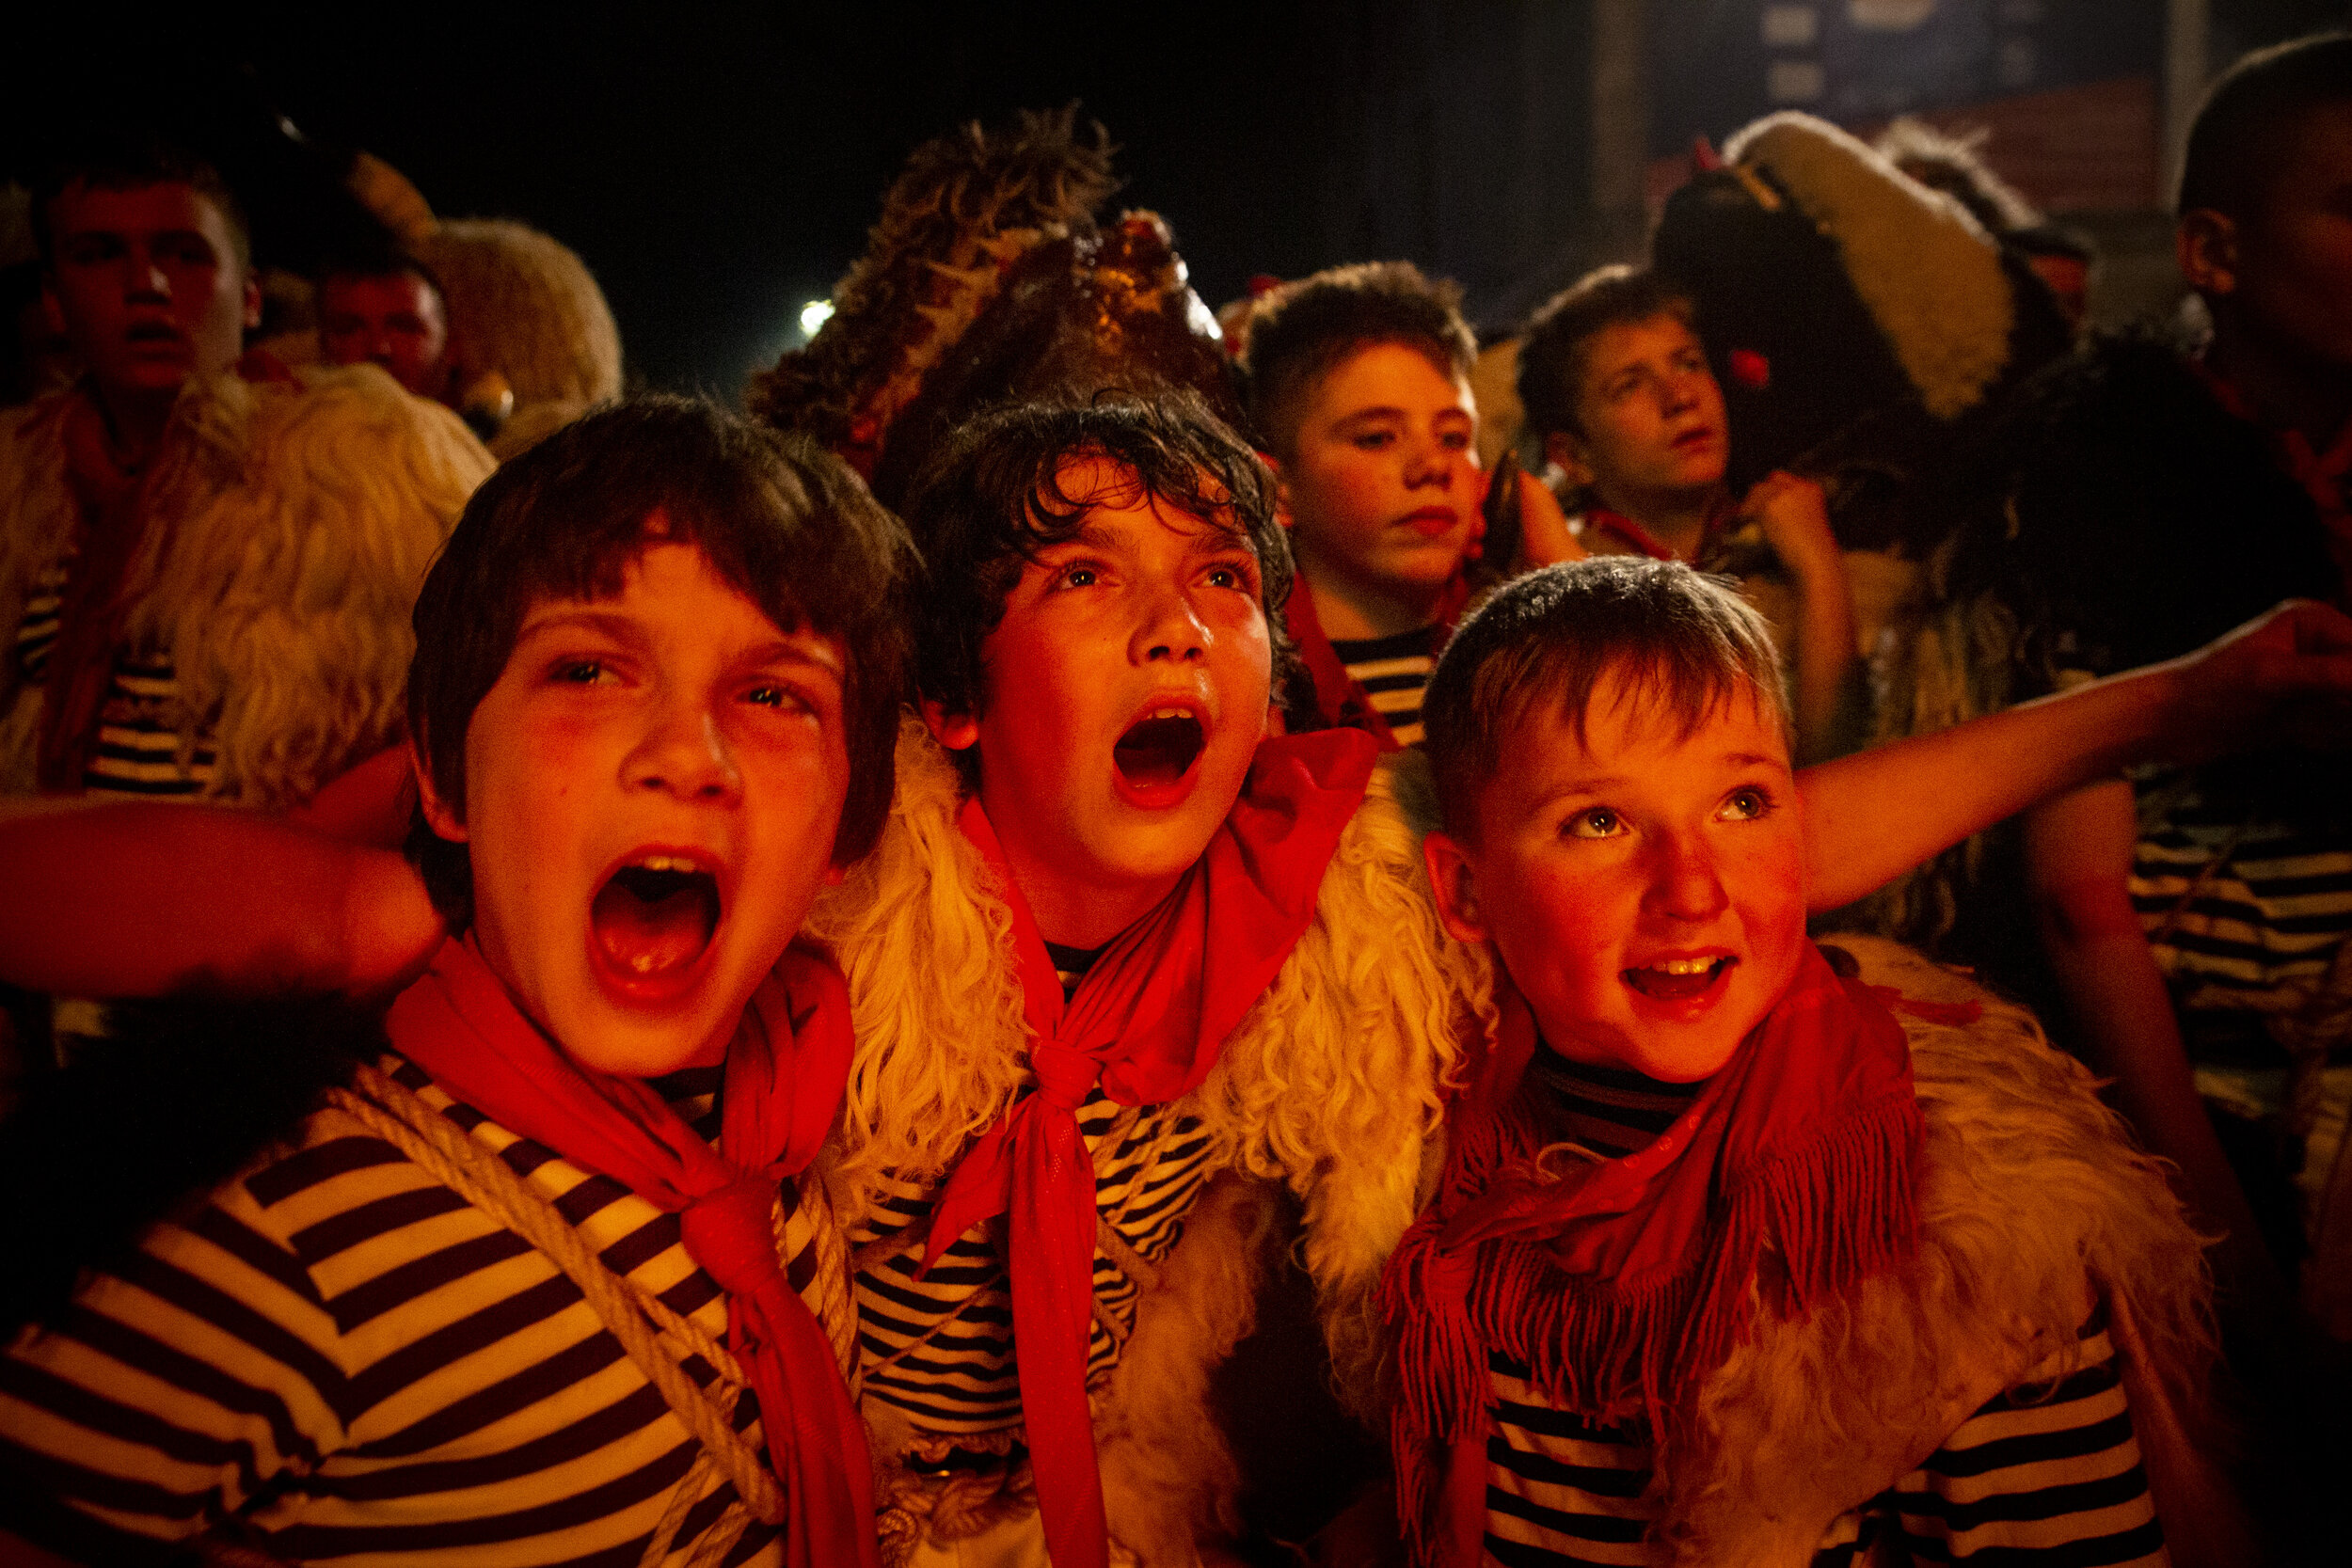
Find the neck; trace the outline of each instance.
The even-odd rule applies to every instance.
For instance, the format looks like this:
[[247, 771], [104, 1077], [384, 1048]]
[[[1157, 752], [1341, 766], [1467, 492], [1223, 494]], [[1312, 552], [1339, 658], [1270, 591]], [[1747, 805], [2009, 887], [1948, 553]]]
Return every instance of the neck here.
[[[1442, 582], [1425, 587], [1419, 585], [1369, 584], [1336, 572], [1303, 550], [1297, 556], [1298, 572], [1313, 594], [1316, 618], [1326, 637], [1335, 641], [1355, 641], [1392, 636], [1432, 626], [1448, 584]], [[1293, 535], [1294, 549], [1299, 543]]]
[[2206, 356], [2210, 367], [2243, 396], [2261, 423], [2300, 431], [2315, 449], [2326, 450], [2352, 416], [2352, 372], [2270, 343], [2217, 312], [2214, 337]]
[[1009, 868], [1045, 941], [1069, 948], [1090, 951], [1105, 945], [1152, 911], [1175, 889], [1182, 873], [1148, 882], [1092, 882], [1029, 861], [1009, 843], [1003, 845]]
[[168, 390], [112, 388], [101, 385], [93, 387], [94, 399], [105, 421], [112, 455], [127, 468], [141, 468], [159, 444], [178, 397], [178, 388]]
[[1691, 490], [1653, 492], [1624, 490], [1603, 483], [1594, 487], [1602, 506], [1636, 523], [1682, 562], [1693, 560], [1705, 539], [1708, 526], [1724, 494], [1720, 484]]

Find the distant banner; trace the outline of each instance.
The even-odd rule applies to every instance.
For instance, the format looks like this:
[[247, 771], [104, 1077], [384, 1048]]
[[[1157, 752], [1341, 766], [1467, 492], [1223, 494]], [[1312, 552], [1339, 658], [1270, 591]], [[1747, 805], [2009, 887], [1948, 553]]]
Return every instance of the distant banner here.
[[1653, 197], [1674, 185], [1694, 138], [1716, 140], [1758, 116], [1784, 108], [1817, 114], [1867, 135], [1898, 115], [1915, 115], [1947, 130], [1989, 129], [1988, 161], [2038, 204], [2056, 212], [2143, 208], [2158, 200], [2160, 125], [2156, 89], [2163, 52], [2163, 7], [2072, 0], [1656, 0], [1647, 9]]

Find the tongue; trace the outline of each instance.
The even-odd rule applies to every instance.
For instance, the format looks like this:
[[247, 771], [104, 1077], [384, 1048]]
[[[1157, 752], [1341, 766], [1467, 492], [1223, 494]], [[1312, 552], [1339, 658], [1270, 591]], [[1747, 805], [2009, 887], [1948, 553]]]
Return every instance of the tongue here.
[[627, 974], [651, 976], [694, 962], [707, 943], [713, 925], [713, 892], [704, 879], [694, 879], [657, 898], [643, 898], [616, 877], [596, 896], [592, 907], [592, 929], [605, 955]]
[[1704, 992], [1714, 980], [1724, 966], [1720, 960], [1694, 974], [1676, 974], [1653, 967], [1626, 970], [1625, 976], [1630, 985], [1645, 995], [1656, 1000], [1677, 1001], [1693, 998]]

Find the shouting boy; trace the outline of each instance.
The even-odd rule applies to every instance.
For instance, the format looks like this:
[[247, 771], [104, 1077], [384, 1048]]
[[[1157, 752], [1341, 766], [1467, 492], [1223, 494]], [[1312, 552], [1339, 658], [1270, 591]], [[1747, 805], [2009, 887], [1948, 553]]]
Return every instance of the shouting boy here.
[[[903, 534], [838, 462], [699, 405], [650, 401], [590, 417], [501, 470], [477, 495], [421, 595], [408, 708], [422, 816], [412, 844], [450, 938], [310, 1114], [259, 1152], [196, 1155], [235, 1174], [190, 1200], [148, 1205], [167, 1217], [110, 1252], [67, 1212], [14, 1218], [10, 1324], [35, 1311], [0, 1370], [0, 1561], [108, 1560], [208, 1535], [285, 1560], [646, 1560], [873, 1561], [869, 1468], [844, 1378], [851, 1324], [838, 1235], [806, 1167], [834, 1120], [850, 1052], [847, 993], [824, 957], [787, 946], [818, 886], [872, 844], [888, 805], [898, 688]], [[103, 1042], [8, 1124], [8, 1177], [94, 1204], [121, 1182], [83, 1169], [101, 1158], [183, 1180], [205, 1107], [108, 1104], [104, 1129], [60, 1117], [93, 1072], [138, 1083], [128, 1042]], [[215, 1099], [253, 1093], [233, 1040]], [[163, 1083], [201, 1083], [182, 1059], [165, 1061]]]
[[1427, 865], [1449, 930], [1492, 955], [1499, 1026], [1454, 1111], [1438, 1200], [1389, 1265], [1383, 1302], [1401, 1333], [1401, 1390], [1392, 1428], [1406, 1527], [1423, 1562], [1851, 1562], [1886, 1543], [1928, 1559], [2166, 1561], [2147, 1476], [2179, 1489], [2201, 1479], [2171, 1407], [2201, 1386], [2204, 1279], [2198, 1244], [2153, 1161], [2136, 1150], [2081, 1068], [2045, 1045], [2028, 1016], [1882, 942], [1869, 951], [1884, 985], [1864, 985], [1851, 957], [1806, 941], [1806, 837], [1776, 658], [1762, 620], [1729, 590], [1676, 563], [1613, 559], [1551, 569], [1507, 587], [1460, 630], [1429, 686], [1427, 741], [1444, 828], [1426, 836]]

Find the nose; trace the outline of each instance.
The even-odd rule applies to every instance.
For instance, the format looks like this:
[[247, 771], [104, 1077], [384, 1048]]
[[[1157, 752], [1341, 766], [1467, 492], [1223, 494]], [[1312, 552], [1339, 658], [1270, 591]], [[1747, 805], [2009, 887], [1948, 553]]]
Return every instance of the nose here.
[[743, 783], [732, 749], [714, 705], [681, 692], [663, 690], [656, 693], [644, 733], [624, 762], [624, 784], [630, 788], [661, 791], [684, 801], [730, 802], [739, 798]]
[[142, 300], [167, 300], [170, 293], [169, 277], [153, 255], [145, 249], [135, 249], [131, 252], [127, 291], [132, 297]]
[[1653, 839], [1650, 853], [1649, 879], [1645, 897], [1645, 912], [1678, 923], [1705, 923], [1723, 913], [1728, 905], [1728, 896], [1713, 851], [1697, 832], [1669, 832]]
[[1463, 461], [1462, 451], [1434, 437], [1423, 437], [1413, 442], [1408, 449], [1405, 479], [1408, 487], [1449, 490]]
[[1211, 635], [1183, 586], [1172, 582], [1156, 586], [1140, 610], [1131, 637], [1130, 658], [1140, 665], [1162, 661], [1190, 664], [1205, 658]]
[[1700, 376], [1698, 372], [1686, 371], [1669, 375], [1660, 382], [1662, 410], [1668, 416], [1683, 413], [1697, 404]]

